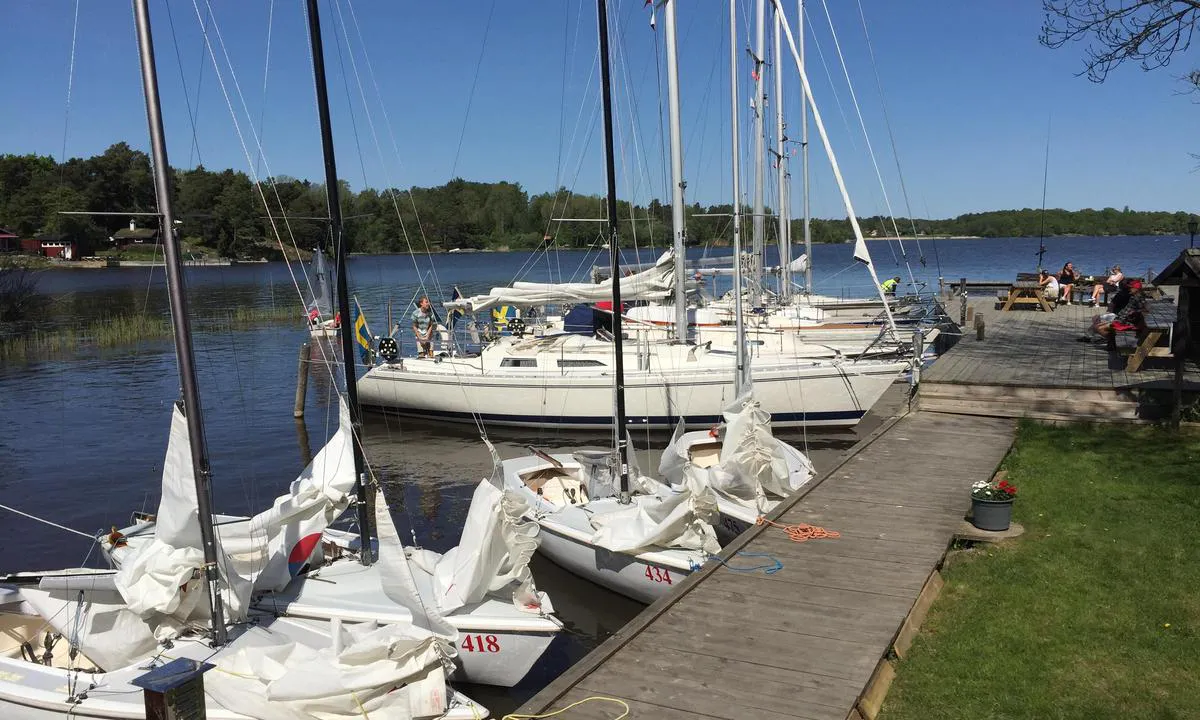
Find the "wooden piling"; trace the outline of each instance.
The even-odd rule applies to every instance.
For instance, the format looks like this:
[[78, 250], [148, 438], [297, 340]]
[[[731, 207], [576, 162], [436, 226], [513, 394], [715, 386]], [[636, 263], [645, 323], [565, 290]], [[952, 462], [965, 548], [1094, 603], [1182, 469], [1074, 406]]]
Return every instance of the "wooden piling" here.
[[293, 414], [295, 418], [302, 418], [304, 415], [305, 404], [309, 375], [309, 362], [311, 358], [311, 343], [305, 343], [300, 347], [298, 362], [298, 375]]
[[975, 313], [974, 307], [968, 306], [967, 310], [966, 319], [967, 322], [971, 322], [974, 318], [974, 311]]
[[985, 339], [985, 323], [983, 314], [976, 314], [974, 320], [977, 340], [981, 341]]

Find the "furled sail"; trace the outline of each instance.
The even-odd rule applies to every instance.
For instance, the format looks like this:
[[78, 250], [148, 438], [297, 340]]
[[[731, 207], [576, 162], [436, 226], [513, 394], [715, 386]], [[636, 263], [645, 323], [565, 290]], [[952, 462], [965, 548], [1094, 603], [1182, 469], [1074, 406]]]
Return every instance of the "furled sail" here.
[[308, 304], [308, 309], [311, 317], [314, 310], [321, 319], [330, 319], [334, 317], [332, 297], [332, 283], [330, 269], [323, 250], [319, 248], [314, 251], [312, 260], [311, 281], [312, 300]]
[[[160, 639], [175, 634], [185, 623], [206, 621], [211, 613], [203, 569], [205, 565], [186, 417], [179, 406], [175, 404], [161, 482], [162, 492], [152, 541], [134, 548], [124, 557], [114, 582], [129, 610], [151, 623]], [[243, 617], [250, 593], [250, 585], [237, 571], [224, 551], [218, 538], [218, 566], [225, 592], [223, 596], [228, 619], [235, 620]]]
[[476, 487], [459, 544], [440, 556], [430, 551], [413, 551], [413, 560], [432, 574], [434, 597], [441, 612], [450, 612], [464, 605], [480, 602], [486, 595], [510, 588], [514, 606], [531, 612], [552, 611], [545, 594], [536, 591], [528, 564], [538, 545], [538, 525], [522, 516], [528, 505], [517, 493], [502, 491], [486, 479]]
[[254, 592], [280, 591], [305, 569], [314, 555], [320, 556], [322, 532], [348, 507], [355, 480], [353, 453], [353, 437], [349, 412], [344, 400], [338, 397], [339, 419], [338, 430], [290, 486], [288, 493], [276, 498], [271, 508], [256, 515], [247, 522], [224, 524], [218, 527], [219, 536], [240, 575], [253, 579]]
[[711, 524], [718, 516], [716, 498], [712, 490], [688, 476], [683, 491], [669, 494], [662, 502], [644, 503], [634, 502], [627, 508], [609, 513], [596, 514], [590, 519], [596, 531], [591, 539], [594, 544], [615, 552], [636, 552], [660, 548], [680, 548], [698, 550], [716, 554], [720, 548]]
[[[488, 294], [452, 300], [445, 303], [445, 307], [452, 309], [462, 309], [471, 312], [483, 312], [502, 305], [533, 306], [572, 303], [590, 303], [611, 300], [612, 294], [611, 279], [596, 283], [540, 283], [518, 282], [509, 287], [493, 287]], [[672, 253], [668, 252], [661, 256], [652, 268], [621, 279], [621, 295], [624, 300], [658, 300], [669, 296], [673, 291], [674, 265]]]

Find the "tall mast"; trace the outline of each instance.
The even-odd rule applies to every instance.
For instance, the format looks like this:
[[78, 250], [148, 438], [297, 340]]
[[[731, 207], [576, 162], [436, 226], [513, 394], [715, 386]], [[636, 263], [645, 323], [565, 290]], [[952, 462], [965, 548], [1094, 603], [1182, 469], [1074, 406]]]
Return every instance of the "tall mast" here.
[[[597, 0], [601, 82], [607, 193], [607, 211], [609, 222], [609, 240], [612, 292], [613, 341], [615, 357], [614, 406], [614, 445], [617, 451], [619, 468], [621, 501], [629, 502], [628, 451], [625, 408], [624, 370], [620, 264], [617, 201], [612, 113], [607, 9], [605, 0]], [[677, 258], [677, 267], [682, 267], [682, 258]]]
[[791, 271], [789, 265], [791, 261], [790, 227], [788, 203], [788, 181], [786, 137], [783, 113], [784, 107], [783, 97], [782, 70], [783, 47], [781, 41], [781, 7], [776, 6], [773, 16], [775, 62], [773, 70], [774, 88], [775, 123], [777, 158], [777, 215], [778, 225], [777, 234], [780, 270], [780, 300], [787, 300], [791, 295]]
[[674, 283], [676, 340], [684, 343], [688, 337], [688, 314], [684, 287], [685, 247], [684, 192], [686, 184], [683, 178], [683, 160], [681, 146], [679, 84], [676, 36], [675, 0], [666, 0], [664, 4], [665, 16], [670, 138], [672, 193], [673, 246], [676, 259]]
[[151, 144], [154, 176], [164, 247], [170, 307], [174, 331], [174, 338], [188, 433], [205, 565], [205, 575], [211, 613], [211, 627], [214, 647], [224, 645], [227, 639], [222, 599], [219, 590], [218, 558], [212, 517], [211, 476], [204, 432], [202, 408], [197, 385], [185, 286], [177, 237], [175, 233], [170, 176], [158, 89], [152, 34], [147, 0], [134, 0], [135, 17], [143, 86]]
[[355, 475], [356, 514], [360, 537], [360, 560], [365, 566], [373, 562], [371, 547], [371, 519], [365, 485], [365, 464], [360, 442], [362, 424], [356, 382], [355, 345], [351, 334], [353, 326], [347, 279], [347, 253], [340, 207], [338, 178], [334, 152], [318, 5], [317, 0], [307, 0], [307, 14], [324, 162], [326, 188], [330, 217], [331, 238], [335, 253], [338, 312], [340, 316], [339, 336], [341, 341], [346, 389], [346, 395], [353, 433], [352, 443]]
[[743, 313], [741, 224], [740, 168], [739, 145], [740, 137], [739, 116], [737, 10], [737, 0], [729, 0], [730, 29], [730, 62], [731, 96], [733, 223], [733, 287], [736, 340], [736, 371], [734, 383], [735, 396], [740, 396], [745, 386], [744, 381], [748, 371]]
[[[805, 292], [811, 294], [813, 286], [812, 276], [813, 258], [812, 252], [809, 183], [808, 108], [808, 98], [802, 91], [801, 96], [801, 143], [803, 198], [803, 230], [806, 259], [805, 270]], [[805, 33], [804, 29], [805, 15], [804, 0], [797, 0], [798, 8], [798, 21], [797, 30], [800, 60], [801, 64], [805, 64]]]
[[[765, 33], [765, 0], [756, 0], [756, 27], [755, 44], [753, 52], [754, 66], [755, 92], [753, 105], [754, 111], [754, 140], [755, 176], [753, 196], [752, 243], [753, 247], [752, 271], [756, 285], [761, 285], [764, 265], [764, 236], [765, 232], [764, 203], [765, 169], [763, 164], [765, 149], [765, 129], [763, 113], [765, 102], [763, 82]], [[757, 288], [756, 294], [760, 294], [761, 288]]]

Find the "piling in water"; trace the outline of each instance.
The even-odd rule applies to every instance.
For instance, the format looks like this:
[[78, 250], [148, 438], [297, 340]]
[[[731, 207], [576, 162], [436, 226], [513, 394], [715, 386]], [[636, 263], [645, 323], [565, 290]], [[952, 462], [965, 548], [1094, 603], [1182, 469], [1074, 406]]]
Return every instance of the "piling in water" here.
[[298, 377], [296, 389], [293, 414], [295, 418], [303, 418], [304, 414], [306, 396], [309, 376], [309, 362], [311, 358], [311, 343], [304, 343], [300, 348], [298, 362]]

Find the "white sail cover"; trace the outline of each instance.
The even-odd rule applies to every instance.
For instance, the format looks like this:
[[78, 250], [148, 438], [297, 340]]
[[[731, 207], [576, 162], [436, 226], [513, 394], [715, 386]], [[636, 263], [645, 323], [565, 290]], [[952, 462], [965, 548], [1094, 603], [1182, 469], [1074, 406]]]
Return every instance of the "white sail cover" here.
[[504, 491], [484, 479], [475, 489], [459, 544], [440, 556], [427, 551], [421, 554], [421, 562], [432, 575], [434, 598], [442, 612], [450, 612], [464, 605], [480, 602], [489, 594], [512, 587], [511, 595], [515, 607], [532, 612], [552, 612], [545, 594], [536, 591], [528, 564], [538, 546], [539, 525], [522, 517], [528, 505], [517, 493]]
[[247, 522], [224, 524], [218, 528], [219, 537], [239, 574], [253, 580], [254, 592], [283, 590], [305, 567], [314, 555], [320, 555], [322, 533], [348, 507], [355, 480], [353, 449], [354, 441], [349, 411], [343, 398], [338, 397], [339, 419], [338, 430], [290, 486], [288, 493], [276, 498], [271, 508], [256, 515]]
[[614, 512], [597, 513], [591, 516], [591, 522], [596, 531], [591, 539], [594, 544], [615, 552], [634, 552], [663, 548], [679, 548], [697, 550], [715, 554], [720, 548], [711, 523], [718, 515], [716, 498], [711, 489], [688, 476], [683, 491], [674, 493], [665, 490], [656, 496], [635, 496], [635, 502]]
[[[185, 623], [206, 621], [210, 615], [207, 586], [203, 570], [205, 566], [187, 422], [179, 405], [174, 405], [167, 452], [165, 456], [161, 485], [162, 491], [153, 540], [130, 550], [123, 560], [114, 581], [129, 610], [151, 623], [160, 639], [174, 635]], [[234, 620], [243, 617], [251, 587], [234, 569], [217, 540], [218, 568], [226, 591], [223, 595], [227, 619]]]
[[[79, 589], [68, 585], [61, 589], [51, 591], [29, 588], [21, 588], [21, 598], [35, 610], [54, 631], [62, 635], [71, 646], [81, 648], [88, 659], [104, 670], [116, 670], [144, 660], [154, 652], [159, 643], [149, 623], [127, 607], [120, 595], [113, 590], [98, 590], [87, 589], [90, 584], [86, 578], [80, 578]], [[80, 612], [81, 591], [86, 611]]]
[[810, 480], [814, 470], [807, 457], [773, 437], [769, 415], [754, 399], [744, 396], [724, 413], [725, 424], [719, 461], [711, 467], [701, 468], [691, 463], [682, 425], [677, 428], [671, 442], [660, 457], [659, 474], [668, 482], [680, 484], [692, 478], [722, 495], [765, 513], [781, 499], [790, 495]]
[[381, 490], [375, 490], [375, 516], [378, 545], [378, 559], [376, 564], [384, 592], [389, 600], [409, 610], [416, 625], [446, 640], [457, 641], [458, 637], [457, 630], [445, 620], [438, 607], [423, 601], [404, 548], [391, 516], [386, 500]]
[[788, 268], [793, 272], [803, 272], [809, 267], [809, 260], [807, 254], [802, 254], [790, 262]]
[[[516, 282], [510, 287], [494, 287], [486, 294], [449, 301], [443, 304], [449, 309], [461, 309], [471, 312], [483, 312], [502, 305], [531, 306], [564, 303], [589, 303], [612, 300], [612, 284], [610, 279], [597, 283], [542, 283]], [[674, 265], [672, 253], [667, 252], [649, 269], [620, 279], [622, 300], [658, 300], [669, 296], [673, 291]]]
[[205, 694], [226, 709], [250, 717], [283, 720], [345, 720], [368, 718], [375, 720], [404, 720], [442, 716], [448, 703], [443, 661], [449, 646], [442, 640], [414, 629], [371, 623], [344, 625], [334, 620], [331, 624], [331, 645], [323, 650], [288, 641], [286, 637], [254, 629], [238, 639], [236, 651], [211, 658], [218, 670], [205, 675]]

